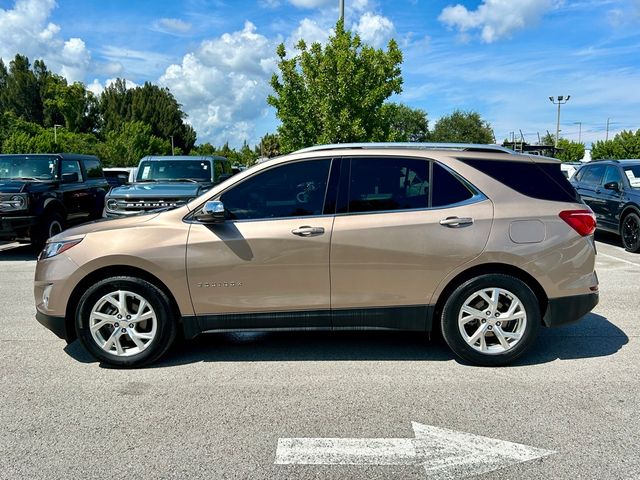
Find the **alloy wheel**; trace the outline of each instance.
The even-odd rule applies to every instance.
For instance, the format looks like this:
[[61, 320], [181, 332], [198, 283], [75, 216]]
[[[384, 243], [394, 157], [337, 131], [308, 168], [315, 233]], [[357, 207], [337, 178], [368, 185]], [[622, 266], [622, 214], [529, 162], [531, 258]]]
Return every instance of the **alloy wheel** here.
[[157, 332], [158, 322], [156, 314], [154, 310], [144, 297], [134, 292], [123, 290], [117, 290], [103, 296], [95, 303], [90, 313], [89, 324], [91, 335], [96, 344], [105, 352], [111, 355], [122, 357], [138, 354], [148, 348], [155, 338]]
[[527, 314], [522, 302], [514, 293], [502, 288], [483, 288], [468, 296], [461, 307], [458, 317], [458, 327], [464, 341], [475, 350], [483, 354], [492, 355], [501, 354], [510, 350], [519, 343], [525, 332], [527, 323]]
[[634, 251], [638, 249], [638, 244], [640, 241], [640, 224], [637, 216], [630, 214], [625, 217], [622, 228], [622, 236], [625, 247], [630, 250]]

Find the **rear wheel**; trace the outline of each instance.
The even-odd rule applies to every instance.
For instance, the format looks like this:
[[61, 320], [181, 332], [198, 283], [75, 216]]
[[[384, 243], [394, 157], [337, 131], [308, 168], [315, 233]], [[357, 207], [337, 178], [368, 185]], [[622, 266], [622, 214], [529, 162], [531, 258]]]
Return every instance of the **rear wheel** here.
[[633, 253], [637, 253], [640, 252], [640, 216], [634, 212], [631, 212], [623, 218], [621, 226], [621, 236], [623, 245], [626, 250]]
[[443, 310], [442, 319], [442, 331], [445, 341], [458, 356], [477, 365], [490, 366], [502, 366], [510, 363], [525, 352], [536, 338], [541, 321], [540, 310], [536, 296], [526, 284], [517, 278], [502, 274], [489, 274], [476, 277], [459, 286], [448, 299]]
[[77, 308], [76, 325], [78, 336], [88, 351], [102, 362], [121, 367], [137, 367], [153, 362], [163, 355], [173, 342], [176, 334], [176, 324], [172, 312], [170, 301], [164, 292], [149, 282], [135, 277], [113, 277], [101, 281], [90, 287], [82, 297]]

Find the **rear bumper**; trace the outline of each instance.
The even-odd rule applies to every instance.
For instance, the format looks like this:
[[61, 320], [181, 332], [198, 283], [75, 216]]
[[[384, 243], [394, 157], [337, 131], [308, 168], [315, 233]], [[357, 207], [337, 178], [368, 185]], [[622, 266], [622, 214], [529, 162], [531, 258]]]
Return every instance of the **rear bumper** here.
[[53, 332], [57, 336], [62, 339], [68, 339], [67, 332], [66, 323], [64, 317], [59, 317], [47, 315], [37, 310], [36, 317], [37, 321], [44, 326]]
[[12, 240], [16, 238], [28, 237], [31, 229], [36, 225], [38, 216], [0, 216], [0, 240]]
[[547, 309], [543, 318], [544, 324], [548, 327], [556, 327], [576, 322], [589, 312], [598, 304], [599, 298], [598, 291], [594, 293], [549, 299]]

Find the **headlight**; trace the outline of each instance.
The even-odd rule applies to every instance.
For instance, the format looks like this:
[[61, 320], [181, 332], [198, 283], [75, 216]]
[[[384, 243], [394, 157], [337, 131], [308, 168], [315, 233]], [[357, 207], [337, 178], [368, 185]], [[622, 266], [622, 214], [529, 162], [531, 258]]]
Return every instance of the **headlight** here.
[[25, 194], [17, 194], [9, 196], [8, 195], [0, 197], [0, 210], [5, 211], [17, 211], [26, 210], [28, 206], [28, 196]]
[[39, 256], [39, 260], [50, 258], [60, 254], [68, 250], [76, 245], [82, 241], [83, 237], [70, 240], [60, 241], [47, 243]]
[[107, 199], [107, 209], [110, 210], [116, 210], [118, 209], [118, 205], [117, 200], [113, 199], [109, 199], [108, 201]]

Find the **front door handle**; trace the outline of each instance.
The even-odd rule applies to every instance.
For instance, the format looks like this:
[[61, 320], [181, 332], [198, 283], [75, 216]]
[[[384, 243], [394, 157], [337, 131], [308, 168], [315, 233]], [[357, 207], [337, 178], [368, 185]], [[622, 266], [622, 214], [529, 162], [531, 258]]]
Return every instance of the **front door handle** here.
[[460, 218], [455, 216], [453, 217], [449, 217], [442, 219], [439, 223], [444, 226], [451, 228], [457, 228], [469, 226], [473, 224], [473, 218], [467, 217]]
[[323, 227], [302, 226], [292, 230], [291, 233], [298, 236], [306, 237], [319, 235], [324, 234], [325, 230]]

